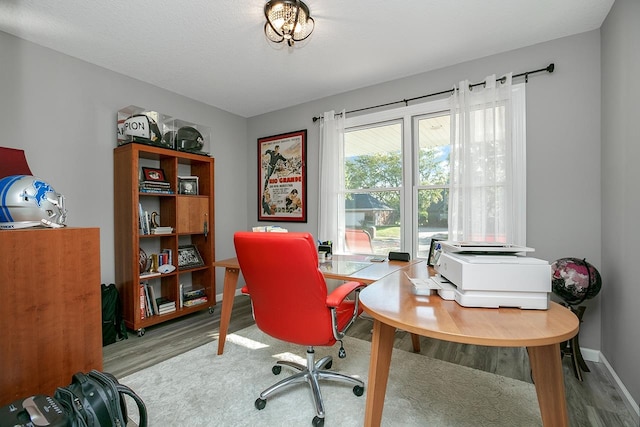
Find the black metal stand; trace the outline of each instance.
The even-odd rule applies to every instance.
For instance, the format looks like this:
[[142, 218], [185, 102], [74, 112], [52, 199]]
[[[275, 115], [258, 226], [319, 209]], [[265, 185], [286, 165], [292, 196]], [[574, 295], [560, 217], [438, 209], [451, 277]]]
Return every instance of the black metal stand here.
[[[579, 343], [579, 331], [574, 337], [567, 341], [561, 343], [561, 353], [562, 357], [566, 356], [570, 356], [573, 370], [575, 375], [578, 380], [583, 381], [582, 375], [582, 371], [586, 372], [590, 372], [590, 371], [582, 356]], [[578, 318], [581, 324], [582, 322], [582, 318], [586, 307], [582, 306], [576, 308], [569, 306], [571, 310]]]

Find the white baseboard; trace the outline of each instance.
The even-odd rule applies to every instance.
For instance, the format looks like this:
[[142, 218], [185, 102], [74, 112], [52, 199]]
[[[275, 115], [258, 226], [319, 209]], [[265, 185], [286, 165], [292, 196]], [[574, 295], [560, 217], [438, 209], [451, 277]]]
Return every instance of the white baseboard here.
[[580, 349], [584, 360], [598, 363], [601, 361], [600, 358], [601, 354], [600, 351], [581, 347]]
[[[218, 293], [216, 296], [216, 302], [221, 302], [223, 294], [222, 293]], [[241, 290], [242, 289], [237, 288], [235, 292], [234, 296], [244, 295]]]
[[640, 425], [640, 409], [638, 403], [634, 401], [630, 393], [607, 360], [600, 351], [581, 347], [581, 352], [584, 359], [590, 361], [604, 364], [607, 370], [614, 380], [614, 384], [619, 393], [623, 396], [623, 400], [630, 411], [635, 417], [635, 422]]

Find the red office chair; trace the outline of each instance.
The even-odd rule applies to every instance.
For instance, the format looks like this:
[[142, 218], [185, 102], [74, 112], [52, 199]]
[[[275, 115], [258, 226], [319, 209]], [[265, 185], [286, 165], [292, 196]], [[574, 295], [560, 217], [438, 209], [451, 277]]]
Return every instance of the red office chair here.
[[[271, 369], [274, 374], [279, 374], [283, 365], [299, 371], [264, 390], [255, 402], [256, 409], [262, 410], [266, 405], [266, 399], [271, 395], [289, 386], [305, 382], [310, 386], [316, 412], [313, 422], [313, 426], [324, 426], [325, 412], [318, 380], [336, 380], [354, 385], [353, 392], [357, 397], [364, 393], [364, 383], [359, 379], [336, 372], [326, 371], [332, 366], [332, 356], [326, 356], [315, 363], [314, 356], [314, 346], [331, 346], [343, 338], [347, 329], [361, 313], [358, 301], [359, 292], [365, 285], [355, 282], [342, 284], [328, 295], [325, 279], [318, 267], [317, 247], [310, 233], [237, 232], [234, 236], [234, 243], [241, 271], [246, 283], [242, 291], [251, 297], [254, 318], [259, 329], [270, 336], [288, 342], [307, 346], [307, 366], [287, 361], [280, 361]], [[345, 357], [342, 341], [338, 356]], [[355, 291], [355, 299], [350, 300], [346, 297]]]
[[353, 253], [368, 254], [373, 254], [374, 252], [372, 245], [371, 239], [371, 235], [365, 230], [361, 229], [345, 229], [345, 240], [348, 250]]

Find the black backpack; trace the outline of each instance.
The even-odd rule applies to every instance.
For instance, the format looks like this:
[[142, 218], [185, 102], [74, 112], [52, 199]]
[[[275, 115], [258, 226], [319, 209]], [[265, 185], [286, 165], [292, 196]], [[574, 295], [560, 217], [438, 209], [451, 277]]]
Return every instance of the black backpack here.
[[103, 346], [128, 338], [126, 327], [123, 321], [121, 303], [117, 287], [113, 284], [106, 285], [101, 283], [102, 297], [102, 324]]
[[73, 375], [71, 384], [65, 387], [58, 387], [55, 392], [54, 397], [70, 420], [69, 427], [124, 427], [128, 425], [129, 416], [125, 396], [129, 396], [136, 404], [139, 416], [139, 427], [147, 427], [147, 411], [146, 406], [140, 397], [129, 387], [120, 383], [113, 375], [108, 373], [94, 370], [87, 373], [78, 372]]

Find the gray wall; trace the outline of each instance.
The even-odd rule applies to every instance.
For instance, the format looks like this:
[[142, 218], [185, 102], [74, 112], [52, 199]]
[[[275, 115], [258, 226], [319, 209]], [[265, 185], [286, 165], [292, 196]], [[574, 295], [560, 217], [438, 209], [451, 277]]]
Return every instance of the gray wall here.
[[[213, 136], [210, 150], [215, 159], [216, 201], [216, 241], [218, 258], [233, 256], [233, 249], [222, 242], [230, 242], [233, 230], [245, 228], [247, 221], [246, 198], [237, 190], [247, 188], [247, 178], [242, 168], [237, 168], [248, 156], [246, 142], [246, 119], [107, 70], [19, 39], [0, 31], [0, 146], [24, 149], [33, 174], [44, 179], [65, 196], [69, 212], [67, 222], [68, 226], [101, 227], [101, 276], [104, 283], [114, 282], [113, 193], [113, 150], [116, 145], [116, 119], [118, 110], [131, 104], [154, 110], [185, 120], [211, 127]], [[217, 273], [218, 289], [222, 289], [222, 270]], [[46, 272], [43, 272], [43, 287], [47, 282]]]
[[640, 401], [640, 371], [637, 363], [640, 352], [640, 316], [638, 308], [640, 293], [636, 242], [640, 241], [640, 229], [638, 222], [640, 215], [640, 198], [637, 185], [640, 180], [638, 122], [640, 115], [640, 104], [637, 99], [640, 94], [640, 53], [638, 45], [640, 41], [640, 3], [636, 0], [617, 0], [602, 27], [602, 193], [602, 272], [605, 282], [601, 297], [602, 305], [602, 352], [617, 374], [622, 379], [636, 403]]
[[[600, 31], [591, 32], [501, 54], [406, 78], [326, 98], [287, 109], [250, 118], [248, 122], [249, 154], [247, 165], [249, 171], [256, 170], [257, 138], [300, 129], [308, 129], [307, 147], [309, 210], [307, 224], [285, 224], [289, 230], [306, 230], [317, 234], [319, 127], [311, 119], [327, 110], [356, 109], [445, 90], [462, 80], [481, 81], [489, 74], [519, 73], [545, 67], [552, 62], [556, 65], [556, 72], [531, 76], [526, 87], [527, 113], [527, 244], [536, 249], [534, 256], [551, 261], [568, 256], [585, 258], [600, 270], [601, 265], [600, 120]], [[600, 350], [600, 297], [589, 301], [580, 338], [582, 347]], [[252, 172], [247, 188], [250, 226], [257, 225], [257, 172]]]
[[[526, 71], [556, 63], [555, 73], [532, 76], [527, 86], [527, 226], [528, 244], [536, 249], [535, 256], [549, 260], [567, 256], [584, 257], [599, 269], [604, 279], [603, 291], [588, 303], [580, 338], [583, 347], [602, 351], [637, 403], [640, 398], [640, 380], [634, 363], [639, 352], [637, 303], [640, 290], [634, 276], [631, 242], [640, 238], [636, 222], [639, 204], [633, 183], [638, 182], [638, 168], [631, 163], [638, 151], [637, 137], [630, 129], [639, 116], [638, 105], [628, 94], [637, 94], [638, 56], [638, 4], [628, 0], [617, 0], [603, 29], [601, 74], [601, 31], [589, 32], [314, 101], [291, 108], [246, 119], [15, 38], [0, 31], [0, 127], [3, 131], [0, 145], [25, 150], [33, 172], [48, 181], [67, 197], [70, 226], [96, 226], [101, 228], [101, 274], [104, 282], [114, 281], [112, 151], [116, 144], [115, 119], [117, 110], [132, 103], [213, 128], [212, 154], [216, 159], [216, 258], [233, 256], [232, 232], [257, 225], [257, 138], [300, 129], [308, 129], [308, 224], [283, 224], [291, 230], [317, 232], [318, 146], [318, 126], [310, 119], [328, 110], [355, 109], [447, 89], [463, 78], [480, 82], [487, 74]], [[222, 272], [217, 273], [219, 291], [222, 285]]]

